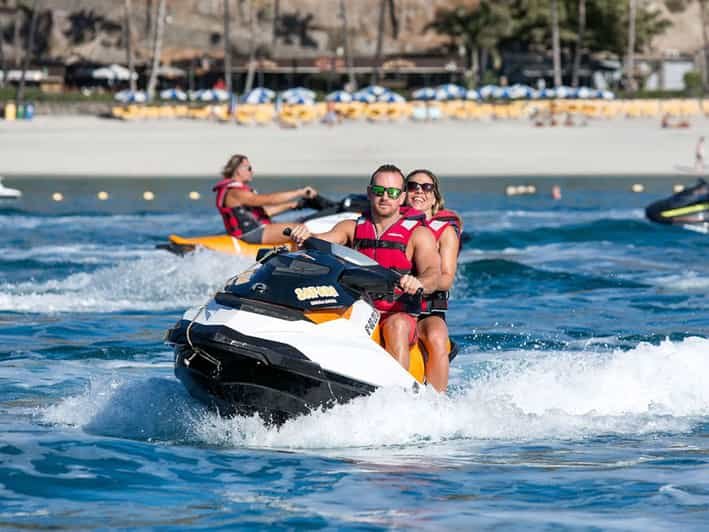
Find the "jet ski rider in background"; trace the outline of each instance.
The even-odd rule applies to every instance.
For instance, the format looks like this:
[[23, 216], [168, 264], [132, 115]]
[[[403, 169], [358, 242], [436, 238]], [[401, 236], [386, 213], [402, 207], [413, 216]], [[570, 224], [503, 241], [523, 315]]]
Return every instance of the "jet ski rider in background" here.
[[291, 227], [295, 224], [273, 223], [271, 217], [289, 210], [303, 207], [303, 199], [312, 200], [318, 196], [318, 192], [310, 186], [294, 190], [267, 194], [259, 194], [250, 185], [254, 175], [253, 168], [247, 156], [236, 154], [229, 159], [222, 171], [222, 179], [212, 188], [216, 193], [216, 205], [223, 219], [227, 233], [248, 243], [257, 244], [278, 244], [286, 241], [282, 231], [287, 227]]
[[[405, 179], [401, 170], [394, 165], [386, 164], [381, 166], [372, 174], [367, 191], [371, 209], [356, 220], [347, 220], [337, 223], [331, 231], [314, 236], [331, 242], [349, 246], [370, 257], [384, 267], [396, 270], [403, 274], [398, 284], [404, 293], [414, 295], [422, 287], [424, 294], [429, 294], [438, 288], [440, 272], [440, 262], [434, 237], [431, 231], [425, 226], [423, 213], [402, 207], [405, 198], [404, 185]], [[380, 325], [385, 348], [406, 370], [409, 366], [409, 349], [416, 341], [417, 320], [406, 310], [412, 310], [400, 299], [396, 301], [377, 300], [373, 303], [381, 313]], [[299, 225], [292, 229], [291, 239], [300, 245], [312, 235], [305, 225]]]
[[437, 176], [429, 170], [418, 169], [409, 173], [406, 179], [406, 205], [424, 213], [426, 218], [425, 222], [435, 237], [440, 257], [441, 272], [436, 291], [426, 298], [425, 311], [419, 315], [418, 326], [418, 334], [429, 356], [425, 366], [426, 381], [439, 391], [445, 391], [448, 383], [449, 363], [448, 329], [445, 320], [445, 312], [447, 308], [448, 293], [454, 281], [462, 231], [462, 221], [456, 212], [444, 209], [444, 201]]

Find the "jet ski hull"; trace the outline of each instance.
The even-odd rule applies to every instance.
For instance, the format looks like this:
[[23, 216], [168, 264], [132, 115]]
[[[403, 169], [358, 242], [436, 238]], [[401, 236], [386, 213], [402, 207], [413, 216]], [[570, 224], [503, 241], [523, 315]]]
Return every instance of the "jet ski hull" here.
[[186, 343], [186, 333], [189, 323], [183, 321], [168, 333], [167, 341], [175, 344], [175, 374], [192, 396], [225, 416], [258, 414], [263, 420], [279, 425], [288, 419], [319, 409], [325, 409], [371, 393], [375, 390], [374, 386], [327, 371], [290, 346], [243, 335], [224, 327], [214, 327], [193, 325], [189, 332], [192, 344]]

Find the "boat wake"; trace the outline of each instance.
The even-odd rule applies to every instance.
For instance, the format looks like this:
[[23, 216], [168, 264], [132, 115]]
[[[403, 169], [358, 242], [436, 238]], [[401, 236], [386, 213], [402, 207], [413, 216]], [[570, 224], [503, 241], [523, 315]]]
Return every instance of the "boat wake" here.
[[63, 279], [52, 279], [40, 282], [32, 281], [0, 283], [0, 310], [11, 311], [48, 313], [71, 312], [97, 312], [101, 313], [131, 310], [152, 310], [179, 309], [203, 302], [207, 295], [223, 284], [225, 280], [246, 268], [252, 261], [241, 257], [221, 255], [205, 251], [180, 259], [161, 252], [153, 251], [148, 254], [120, 262], [114, 266], [102, 267], [89, 272], [74, 273]]
[[709, 370], [709, 338], [690, 337], [678, 342], [664, 341], [657, 345], [642, 343], [628, 351], [525, 351], [489, 354], [465, 352], [456, 359], [460, 365], [454, 370], [451, 392], [445, 397], [426, 390], [417, 394], [395, 389], [381, 389], [372, 395], [289, 421], [279, 428], [271, 427], [257, 417], [223, 418], [202, 408], [172, 377], [122, 381], [118, 376], [93, 379], [88, 390], [41, 411], [39, 415], [45, 423], [71, 425], [97, 435], [234, 447], [311, 450], [426, 445], [462, 440], [498, 441], [579, 440], [608, 436], [631, 437], [639, 435], [690, 432], [709, 417], [709, 389], [704, 378]]

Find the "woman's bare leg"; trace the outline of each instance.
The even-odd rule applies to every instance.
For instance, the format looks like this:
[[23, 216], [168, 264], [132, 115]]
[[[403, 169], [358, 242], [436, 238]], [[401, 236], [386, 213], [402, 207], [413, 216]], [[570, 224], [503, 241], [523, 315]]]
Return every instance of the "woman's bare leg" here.
[[430, 384], [438, 391], [445, 392], [448, 383], [449, 373], [449, 354], [448, 331], [445, 321], [440, 316], [429, 316], [419, 321], [418, 328], [419, 336], [425, 347], [428, 353], [428, 359], [425, 368], [426, 381]]

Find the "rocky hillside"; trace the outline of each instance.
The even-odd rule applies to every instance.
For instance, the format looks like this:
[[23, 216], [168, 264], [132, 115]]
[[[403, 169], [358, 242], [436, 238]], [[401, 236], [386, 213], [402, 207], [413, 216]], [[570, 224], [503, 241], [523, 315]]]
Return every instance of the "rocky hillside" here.
[[[231, 0], [232, 46], [238, 56], [246, 57], [253, 45], [260, 56], [280, 59], [321, 57], [330, 55], [344, 43], [338, 0]], [[55, 59], [63, 62], [90, 61], [105, 63], [125, 61], [124, 34], [124, 0], [52, 0], [41, 2], [37, 47], [42, 57]], [[220, 57], [223, 52], [223, 0], [169, 0], [163, 57], [167, 62], [205, 55]], [[475, 5], [479, 0], [390, 0], [384, 19], [385, 35], [383, 46], [384, 54], [421, 53], [438, 50], [448, 40], [425, 29], [437, 8], [454, 5]], [[355, 56], [374, 56], [376, 45], [380, 0], [347, 0], [351, 44]], [[683, 53], [690, 53], [700, 48], [701, 38], [696, 5], [685, 13], [677, 15], [667, 14], [675, 23], [672, 29], [653, 43], [653, 52], [672, 50]], [[12, 60], [23, 45], [29, 22], [29, 10], [20, 7], [20, 15], [16, 15], [18, 0], [0, 0], [0, 41], [4, 57]], [[155, 20], [158, 0], [131, 0], [134, 48], [139, 62], [146, 61], [150, 55], [150, 41], [151, 27]], [[656, 6], [666, 12], [661, 1]], [[20, 32], [14, 29], [18, 19]], [[19, 5], [29, 5], [28, 0]]]

